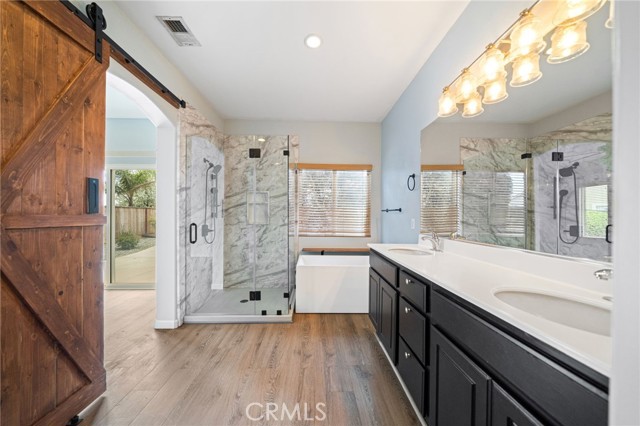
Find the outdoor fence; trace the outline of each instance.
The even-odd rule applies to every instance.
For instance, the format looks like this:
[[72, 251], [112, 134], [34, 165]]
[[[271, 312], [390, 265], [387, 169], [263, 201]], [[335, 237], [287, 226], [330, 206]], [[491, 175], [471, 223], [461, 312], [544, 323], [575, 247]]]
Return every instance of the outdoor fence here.
[[115, 207], [115, 218], [114, 223], [116, 236], [118, 236], [124, 232], [130, 232], [140, 236], [153, 237], [155, 236], [156, 228], [156, 208]]

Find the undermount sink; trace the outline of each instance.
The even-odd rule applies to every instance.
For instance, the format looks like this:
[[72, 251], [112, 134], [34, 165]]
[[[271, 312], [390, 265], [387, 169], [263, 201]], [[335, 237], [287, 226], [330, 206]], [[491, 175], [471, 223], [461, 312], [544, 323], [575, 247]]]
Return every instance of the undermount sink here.
[[425, 248], [409, 247], [395, 247], [397, 248], [393, 248], [387, 249], [391, 252], [394, 253], [412, 255], [419, 255], [417, 256], [429, 255], [433, 253], [432, 251]]
[[563, 325], [604, 336], [610, 336], [610, 308], [593, 303], [573, 299], [569, 296], [547, 294], [530, 290], [500, 289], [493, 293], [497, 298], [515, 308], [528, 313]]

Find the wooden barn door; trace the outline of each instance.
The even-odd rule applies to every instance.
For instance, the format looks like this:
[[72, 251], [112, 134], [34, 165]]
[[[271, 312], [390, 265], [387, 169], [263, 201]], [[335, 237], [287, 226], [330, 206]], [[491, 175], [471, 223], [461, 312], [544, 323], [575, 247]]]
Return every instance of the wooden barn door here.
[[[0, 1], [1, 94], [0, 98], [1, 144], [1, 290], [1, 395], [0, 418], [2, 426], [27, 425], [63, 425], [105, 391], [105, 371], [103, 365], [103, 286], [102, 267], [104, 208], [104, 148], [106, 71], [109, 60], [109, 44], [103, 43], [103, 63], [94, 58], [95, 34], [58, 1], [32, 2]], [[87, 214], [86, 190], [88, 177], [99, 179], [99, 213]]]

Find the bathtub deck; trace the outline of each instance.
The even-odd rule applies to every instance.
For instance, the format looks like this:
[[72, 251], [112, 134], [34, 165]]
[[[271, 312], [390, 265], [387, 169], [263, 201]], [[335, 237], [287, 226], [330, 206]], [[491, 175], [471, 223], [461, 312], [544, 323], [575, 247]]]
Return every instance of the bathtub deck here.
[[[105, 355], [107, 371], [107, 392], [83, 414], [86, 424], [95, 426], [114, 425], [178, 425], [185, 426], [289, 424], [364, 425], [379, 424], [418, 425], [418, 421], [375, 337], [374, 331], [366, 315], [340, 315], [296, 314], [293, 324], [193, 324], [174, 330], [154, 330], [155, 291], [108, 291], [105, 295]], [[327, 418], [323, 421], [251, 421], [245, 414], [246, 405], [270, 402], [292, 406], [298, 401], [301, 407], [307, 401], [312, 416], [321, 414], [313, 409], [316, 403], [325, 403]]]

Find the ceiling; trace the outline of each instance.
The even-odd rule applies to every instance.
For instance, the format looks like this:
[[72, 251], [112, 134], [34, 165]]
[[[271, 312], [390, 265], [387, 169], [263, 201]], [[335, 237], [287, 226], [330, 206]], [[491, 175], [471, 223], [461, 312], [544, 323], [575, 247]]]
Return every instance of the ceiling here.
[[[203, 94], [224, 119], [250, 119], [328, 121], [381, 122], [466, 6], [468, 0], [446, 1], [256, 1], [117, 1], [119, 6]], [[182, 16], [202, 47], [179, 47], [155, 17], [167, 15]], [[304, 44], [304, 37], [311, 33], [319, 34], [324, 41], [319, 49], [309, 49]], [[171, 81], [163, 83], [171, 88]]]

